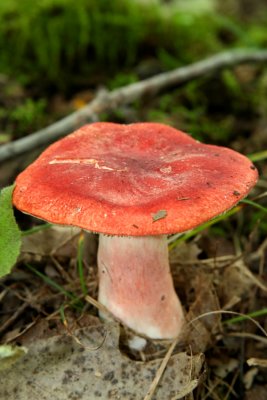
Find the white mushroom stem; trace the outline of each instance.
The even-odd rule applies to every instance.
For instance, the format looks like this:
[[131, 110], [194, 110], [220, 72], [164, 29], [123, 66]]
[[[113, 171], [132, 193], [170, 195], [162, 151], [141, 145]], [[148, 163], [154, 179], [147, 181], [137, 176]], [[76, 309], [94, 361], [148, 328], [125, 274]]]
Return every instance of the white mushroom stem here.
[[107, 236], [100, 234], [98, 256], [99, 280], [99, 302], [106, 306], [111, 313], [126, 325], [138, 333], [154, 339], [167, 339], [176, 337], [180, 332], [183, 322], [183, 314], [180, 302], [175, 292], [169, 266], [167, 240], [166, 236], [125, 237]]

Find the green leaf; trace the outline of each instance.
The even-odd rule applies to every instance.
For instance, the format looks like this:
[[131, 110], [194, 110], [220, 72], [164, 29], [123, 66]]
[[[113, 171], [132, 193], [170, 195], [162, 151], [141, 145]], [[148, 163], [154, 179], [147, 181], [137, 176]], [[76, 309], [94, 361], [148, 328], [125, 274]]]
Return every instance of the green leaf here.
[[21, 240], [21, 233], [18, 227], [13, 213], [12, 202], [12, 196], [14, 185], [1, 189], [0, 196], [0, 277], [8, 274], [15, 263], [20, 252]]
[[0, 348], [0, 371], [2, 371], [9, 368], [14, 364], [23, 356], [28, 352], [27, 348], [20, 346], [21, 347], [16, 346], [6, 345], [1, 345]]

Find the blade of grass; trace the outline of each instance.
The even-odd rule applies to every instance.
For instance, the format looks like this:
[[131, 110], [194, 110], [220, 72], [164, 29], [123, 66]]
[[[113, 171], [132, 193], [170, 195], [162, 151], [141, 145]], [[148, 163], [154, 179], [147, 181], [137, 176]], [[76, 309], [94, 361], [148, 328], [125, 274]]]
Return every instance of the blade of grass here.
[[45, 224], [40, 225], [29, 229], [21, 232], [21, 235], [24, 236], [30, 235], [40, 231], [43, 230], [50, 228], [53, 225], [49, 223], [45, 223]]
[[66, 305], [62, 304], [59, 309], [59, 312], [61, 321], [63, 324], [64, 325], [66, 320], [65, 315], [65, 311], [64, 313], [65, 307], [65, 306]]
[[243, 199], [239, 204], [227, 212], [199, 226], [194, 229], [183, 234], [179, 236], [176, 240], [169, 244], [169, 250], [172, 250], [175, 246], [181, 242], [185, 241], [190, 238], [194, 236], [198, 233], [223, 220], [224, 220], [234, 214], [241, 210], [243, 208], [243, 204], [247, 204], [255, 207], [266, 213], [267, 213], [267, 208], [251, 200], [247, 199]]
[[84, 242], [84, 238], [83, 234], [81, 234], [78, 243], [78, 247], [77, 264], [79, 277], [81, 286], [82, 292], [86, 297], [87, 294], [87, 288], [86, 284], [85, 279], [83, 264], [83, 260]]
[[251, 200], [247, 199], [243, 199], [241, 202], [252, 206], [261, 210], [261, 211], [265, 211], [263, 212], [267, 213], [267, 208]]
[[238, 312], [228, 310], [224, 310], [220, 309], [221, 310], [217, 310], [203, 313], [194, 318], [187, 323], [189, 325], [191, 325], [196, 321], [204, 317], [212, 315], [221, 314], [230, 314], [238, 316], [225, 321], [223, 321], [223, 324], [227, 323], [227, 321], [237, 320], [235, 319], [237, 318], [243, 318], [250, 321], [255, 325], [256, 325], [259, 330], [263, 333], [265, 337], [267, 337], [267, 333], [265, 329], [263, 328], [259, 322], [258, 322], [252, 317], [251, 316], [252, 312], [251, 314], [242, 314]]
[[248, 155], [248, 157], [249, 159], [254, 162], [265, 160], [267, 159], [267, 150], [265, 150], [263, 151], [258, 152]]
[[185, 241], [190, 238], [194, 236], [198, 233], [219, 222], [238, 212], [242, 207], [242, 205], [238, 205], [227, 212], [203, 224], [190, 231], [187, 232], [182, 235], [176, 240], [170, 244], [169, 245], [169, 250], [171, 250], [176, 247], [175, 246], [181, 242]]
[[234, 317], [230, 319], [223, 321], [223, 324], [232, 324], [244, 321], [249, 319], [258, 317], [263, 316], [267, 314], [267, 308], [263, 308], [265, 309], [258, 310], [241, 316]]
[[52, 287], [59, 292], [74, 302], [73, 305], [76, 308], [80, 309], [83, 307], [83, 303], [81, 302], [79, 298], [72, 293], [66, 290], [60, 285], [54, 281], [44, 274], [42, 273], [32, 266], [28, 264], [24, 265], [32, 272], [40, 278], [48, 285]]

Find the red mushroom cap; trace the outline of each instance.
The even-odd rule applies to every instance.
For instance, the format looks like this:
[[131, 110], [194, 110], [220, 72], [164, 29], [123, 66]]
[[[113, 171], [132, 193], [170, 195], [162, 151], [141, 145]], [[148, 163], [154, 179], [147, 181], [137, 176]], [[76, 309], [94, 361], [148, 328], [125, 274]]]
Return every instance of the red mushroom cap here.
[[59, 224], [74, 225], [92, 231], [115, 235], [131, 235], [136, 236], [166, 234], [186, 231], [228, 210], [247, 194], [257, 181], [257, 171], [249, 159], [231, 149], [200, 143], [186, 134], [171, 127], [156, 123], [140, 123], [125, 125], [110, 123], [94, 123], [83, 127], [47, 148], [36, 161], [17, 177], [13, 198], [14, 204], [18, 209], [42, 219]]

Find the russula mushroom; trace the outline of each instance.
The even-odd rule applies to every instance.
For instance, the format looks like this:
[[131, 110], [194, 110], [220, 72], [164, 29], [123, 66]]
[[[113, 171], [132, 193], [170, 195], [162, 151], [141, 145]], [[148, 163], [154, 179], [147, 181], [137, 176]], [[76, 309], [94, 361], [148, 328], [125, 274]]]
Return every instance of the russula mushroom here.
[[78, 226], [86, 230], [100, 233], [98, 256], [99, 280], [99, 300], [115, 316], [132, 329], [151, 338], [173, 338], [179, 334], [183, 321], [182, 307], [173, 287], [168, 258], [167, 235], [191, 229], [231, 208], [251, 190], [257, 179], [257, 170], [246, 157], [228, 148], [202, 144], [186, 134], [171, 127], [156, 123], [138, 123], [127, 125], [111, 123], [95, 123], [85, 126], [48, 147], [35, 162], [17, 177], [13, 198], [14, 204], [19, 210], [53, 223]]

